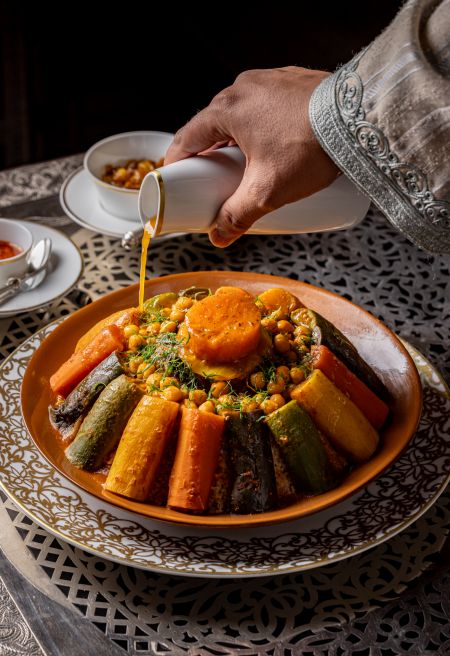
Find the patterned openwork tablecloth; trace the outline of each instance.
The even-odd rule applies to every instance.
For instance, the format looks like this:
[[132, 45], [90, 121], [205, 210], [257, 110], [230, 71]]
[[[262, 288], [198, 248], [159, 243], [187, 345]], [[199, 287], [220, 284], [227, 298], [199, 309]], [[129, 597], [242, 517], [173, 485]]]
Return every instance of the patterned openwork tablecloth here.
[[[205, 580], [154, 574], [125, 567], [88, 554], [54, 537], [31, 521], [3, 495], [0, 504], [0, 545], [8, 558], [26, 578], [53, 599], [87, 617], [117, 645], [132, 654], [336, 654], [450, 654], [450, 563], [447, 537], [450, 518], [448, 491], [413, 525], [389, 541], [358, 556], [308, 572], [256, 579]], [[208, 269], [250, 270], [301, 279], [336, 292], [368, 309], [424, 354], [449, 380], [450, 312], [449, 259], [422, 253], [398, 234], [383, 217], [373, 212], [354, 230], [320, 235], [245, 237], [223, 252], [213, 248], [205, 235], [189, 235], [157, 242], [151, 248], [150, 268], [153, 275]], [[85, 272], [75, 291], [54, 304], [28, 315], [0, 320], [0, 353], [3, 358], [45, 324], [112, 290], [137, 281], [139, 253], [125, 253], [118, 240], [81, 229], [65, 219], [54, 197], [64, 176], [80, 164], [80, 156], [0, 173], [0, 213], [4, 216], [32, 217], [38, 214], [72, 236], [85, 258]], [[41, 654], [12, 605], [0, 579], [0, 654]], [[15, 643], [11, 641], [11, 626], [16, 627]]]

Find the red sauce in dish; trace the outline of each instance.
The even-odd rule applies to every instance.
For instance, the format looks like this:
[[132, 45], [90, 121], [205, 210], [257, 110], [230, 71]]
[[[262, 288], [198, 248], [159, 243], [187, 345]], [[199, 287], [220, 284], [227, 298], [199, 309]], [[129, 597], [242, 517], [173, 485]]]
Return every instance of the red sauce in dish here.
[[0, 260], [11, 258], [17, 255], [22, 252], [22, 248], [8, 241], [0, 240]]

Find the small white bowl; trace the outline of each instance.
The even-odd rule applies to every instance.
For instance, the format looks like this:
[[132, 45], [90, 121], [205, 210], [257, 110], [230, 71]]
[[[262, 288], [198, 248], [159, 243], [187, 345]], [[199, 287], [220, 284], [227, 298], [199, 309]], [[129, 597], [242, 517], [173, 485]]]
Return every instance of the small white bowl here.
[[5, 285], [10, 277], [19, 277], [25, 274], [28, 268], [28, 256], [33, 243], [33, 238], [30, 231], [18, 221], [6, 219], [0, 219], [0, 240], [9, 242], [21, 248], [21, 252], [14, 256], [6, 259], [0, 259], [0, 286]]
[[84, 159], [84, 167], [87, 172], [97, 191], [100, 204], [106, 211], [115, 216], [132, 221], [139, 220], [138, 200], [139, 190], [116, 187], [105, 182], [101, 178], [104, 173], [106, 165], [110, 164], [114, 166], [125, 164], [129, 159], [151, 159], [156, 161], [164, 157], [173, 138], [173, 134], [164, 132], [152, 131], [138, 131], [118, 134], [104, 139], [93, 145], [86, 153]]

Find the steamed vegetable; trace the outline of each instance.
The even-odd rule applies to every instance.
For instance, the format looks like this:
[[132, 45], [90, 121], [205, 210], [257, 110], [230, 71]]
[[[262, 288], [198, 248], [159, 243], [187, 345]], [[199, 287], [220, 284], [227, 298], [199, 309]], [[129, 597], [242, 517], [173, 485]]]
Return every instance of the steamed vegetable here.
[[102, 390], [115, 378], [123, 373], [123, 368], [118, 356], [117, 352], [113, 352], [87, 375], [67, 397], [61, 405], [57, 407], [49, 407], [49, 413], [50, 419], [52, 424], [66, 440], [70, 440], [76, 432], [79, 426], [81, 420], [86, 411], [99, 395]]
[[276, 483], [268, 428], [261, 420], [264, 414], [258, 411], [249, 413], [227, 415], [227, 432], [229, 441], [231, 462], [234, 473], [234, 478], [231, 495], [231, 511], [240, 514], [256, 513], [267, 511], [275, 507], [276, 503]]
[[323, 345], [327, 346], [346, 366], [376, 394], [382, 398], [389, 398], [389, 392], [372, 368], [365, 362], [351, 342], [330, 322], [323, 317], [318, 313], [310, 309], [304, 309], [299, 313], [301, 322], [302, 321], [311, 328], [313, 341], [318, 346]]
[[354, 403], [333, 384], [320, 370], [316, 369], [308, 379], [293, 391], [292, 396], [308, 413], [318, 428], [328, 436], [333, 445], [345, 452], [354, 462], [362, 462], [370, 458], [378, 446], [378, 434]]
[[179, 407], [177, 403], [156, 397], [144, 396], [138, 403], [125, 428], [109, 472], [105, 485], [105, 490], [133, 499], [144, 501], [149, 497], [150, 490], [176, 421]]
[[114, 351], [123, 349], [124, 343], [120, 329], [114, 324], [103, 329], [82, 349], [76, 352], [64, 363], [60, 367], [50, 378], [50, 385], [53, 392], [65, 396], [88, 374], [102, 361]]
[[168, 507], [190, 512], [202, 512], [206, 510], [212, 482], [217, 466], [225, 423], [224, 417], [210, 413], [205, 413], [198, 410], [182, 407], [182, 413], [176, 454], [169, 485]]
[[298, 298], [286, 290], [279, 288], [271, 288], [260, 294], [259, 294], [257, 298], [269, 312], [279, 311], [280, 316], [287, 316], [297, 308], [304, 307]]
[[122, 328], [129, 324], [133, 324], [138, 321], [139, 309], [135, 307], [117, 311], [98, 322], [85, 333], [78, 341], [75, 350], [75, 352], [79, 351], [89, 344], [100, 331], [111, 325], [115, 325]]
[[379, 429], [384, 423], [387, 417], [389, 410], [388, 406], [380, 399], [356, 376], [324, 345], [312, 347], [311, 354], [311, 363], [314, 369], [320, 369], [327, 377], [332, 382], [345, 394], [351, 399], [375, 428]]
[[260, 322], [261, 314], [252, 296], [244, 290], [233, 287], [221, 287], [215, 293], [194, 304], [188, 311], [185, 319], [190, 338], [189, 347], [198, 358], [215, 363], [228, 363], [245, 357], [257, 348], [260, 339], [261, 329]]
[[276, 442], [282, 453], [297, 489], [301, 492], [309, 494], [318, 494], [334, 487], [339, 483], [339, 479], [334, 476], [328, 462], [326, 453], [319, 436], [318, 431], [308, 414], [293, 400], [268, 416], [266, 421], [275, 438]]
[[102, 466], [107, 456], [111, 453], [118, 443], [130, 416], [144, 393], [123, 374], [111, 382], [102, 392], [84, 420], [75, 439], [65, 451], [66, 457], [75, 466], [90, 471], [95, 470]]

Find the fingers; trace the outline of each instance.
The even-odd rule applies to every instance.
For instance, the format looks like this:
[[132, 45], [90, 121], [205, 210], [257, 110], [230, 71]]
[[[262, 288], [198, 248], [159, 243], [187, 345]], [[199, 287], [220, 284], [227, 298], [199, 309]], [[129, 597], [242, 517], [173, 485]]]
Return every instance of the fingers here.
[[200, 112], [175, 134], [175, 137], [166, 154], [164, 164], [166, 165], [206, 150], [214, 146], [219, 142], [226, 143], [230, 140], [231, 136], [222, 126], [219, 113], [210, 106]]
[[214, 246], [224, 247], [230, 244], [243, 234], [260, 218], [275, 208], [265, 202], [261, 202], [262, 194], [257, 192], [257, 187], [251, 182], [250, 175], [246, 172], [240, 185], [233, 195], [222, 205], [209, 231], [209, 237]]

